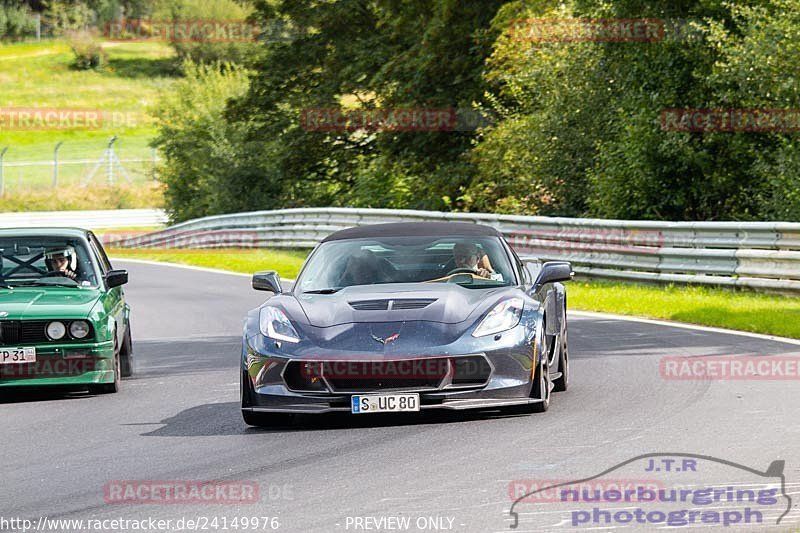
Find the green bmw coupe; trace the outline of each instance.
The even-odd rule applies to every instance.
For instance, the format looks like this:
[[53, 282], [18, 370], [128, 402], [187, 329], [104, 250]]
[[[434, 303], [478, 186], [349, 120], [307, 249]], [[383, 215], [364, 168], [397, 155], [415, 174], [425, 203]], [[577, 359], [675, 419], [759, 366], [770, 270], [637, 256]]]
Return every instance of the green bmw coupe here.
[[92, 393], [114, 393], [119, 389], [121, 378], [132, 375], [133, 366], [129, 310], [121, 286], [128, 281], [127, 271], [113, 269], [99, 241], [90, 231], [79, 229], [0, 229], [0, 388], [13, 387], [75, 386], [88, 389]]

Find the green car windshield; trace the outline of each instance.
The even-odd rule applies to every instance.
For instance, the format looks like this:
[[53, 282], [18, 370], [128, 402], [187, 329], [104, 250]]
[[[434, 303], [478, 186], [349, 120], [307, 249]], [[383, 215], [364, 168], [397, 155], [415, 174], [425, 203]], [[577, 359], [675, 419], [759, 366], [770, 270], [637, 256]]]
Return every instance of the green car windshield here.
[[5, 288], [26, 287], [35, 287], [39, 288], [56, 287], [94, 288], [99, 285], [96, 265], [82, 240], [62, 237], [0, 237], [0, 286]]
[[454, 283], [470, 289], [494, 288], [516, 284], [515, 277], [508, 255], [498, 237], [444, 237], [406, 236], [371, 239], [358, 239], [326, 242], [320, 245], [310, 258], [296, 285], [298, 291], [305, 293], [331, 293], [348, 286], [400, 283]]

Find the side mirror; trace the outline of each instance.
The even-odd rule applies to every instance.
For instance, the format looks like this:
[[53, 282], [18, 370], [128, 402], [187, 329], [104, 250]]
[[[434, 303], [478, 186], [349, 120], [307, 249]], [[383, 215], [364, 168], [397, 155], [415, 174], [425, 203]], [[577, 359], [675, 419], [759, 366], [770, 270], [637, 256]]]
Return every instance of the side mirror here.
[[105, 276], [105, 280], [108, 287], [111, 288], [117, 287], [128, 283], [128, 274], [127, 270], [112, 270], [107, 272]]
[[252, 288], [256, 290], [265, 291], [270, 291], [276, 294], [279, 294], [283, 292], [281, 286], [280, 279], [276, 271], [263, 271], [254, 273], [252, 280]]
[[548, 283], [571, 281], [574, 275], [570, 262], [555, 261], [543, 263], [543, 265], [534, 284], [534, 289], [537, 289]]

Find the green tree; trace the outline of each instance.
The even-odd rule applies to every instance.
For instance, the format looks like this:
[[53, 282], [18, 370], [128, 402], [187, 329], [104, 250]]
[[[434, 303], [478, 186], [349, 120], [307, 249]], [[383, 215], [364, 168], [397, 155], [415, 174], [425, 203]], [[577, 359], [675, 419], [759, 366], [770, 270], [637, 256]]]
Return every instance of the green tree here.
[[244, 94], [248, 86], [247, 73], [240, 67], [219, 64], [199, 65], [186, 61], [183, 66], [185, 78], [176, 82], [170, 92], [163, 96], [153, 111], [160, 131], [152, 144], [164, 155], [157, 174], [166, 185], [165, 206], [172, 221], [177, 222], [210, 214], [254, 207], [266, 190], [243, 190], [239, 182], [248, 176], [247, 155], [242, 152], [241, 134], [234, 125], [222, 119], [227, 100]]

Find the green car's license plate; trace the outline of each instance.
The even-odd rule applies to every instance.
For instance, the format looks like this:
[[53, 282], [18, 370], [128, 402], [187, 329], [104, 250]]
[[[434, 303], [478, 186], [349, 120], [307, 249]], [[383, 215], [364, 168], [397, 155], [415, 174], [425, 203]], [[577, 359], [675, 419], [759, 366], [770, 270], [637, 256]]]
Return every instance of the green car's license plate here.
[[22, 348], [0, 348], [0, 364], [19, 364], [36, 362], [36, 349], [33, 347], [24, 347]]
[[354, 414], [363, 414], [385, 412], [415, 412], [420, 410], [419, 395], [415, 394], [393, 394], [371, 395], [355, 395], [351, 397], [351, 412]]

